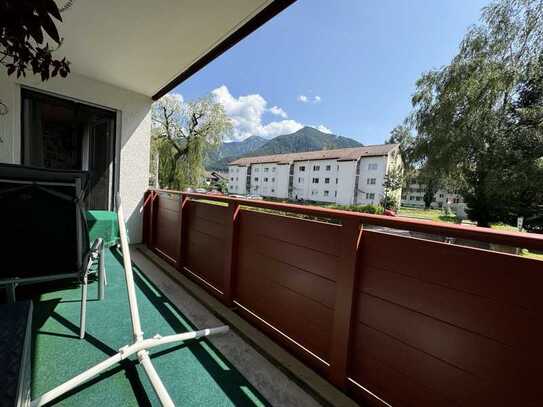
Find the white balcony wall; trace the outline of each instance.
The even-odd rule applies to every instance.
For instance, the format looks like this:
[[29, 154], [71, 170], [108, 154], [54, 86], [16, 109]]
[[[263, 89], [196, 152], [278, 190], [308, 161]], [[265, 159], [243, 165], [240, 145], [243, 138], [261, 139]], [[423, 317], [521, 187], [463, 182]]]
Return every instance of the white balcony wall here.
[[121, 192], [131, 244], [141, 242], [142, 234], [142, 210], [143, 195], [148, 186], [151, 117], [150, 112], [152, 101], [149, 97], [73, 73], [65, 79], [55, 78], [43, 83], [36, 76], [21, 80], [17, 80], [4, 74], [0, 75], [0, 100], [9, 107], [7, 115], [0, 115], [0, 162], [20, 164], [21, 158], [21, 88], [24, 86], [36, 91], [43, 91], [56, 96], [115, 110], [117, 114], [116, 145], [116, 188]]

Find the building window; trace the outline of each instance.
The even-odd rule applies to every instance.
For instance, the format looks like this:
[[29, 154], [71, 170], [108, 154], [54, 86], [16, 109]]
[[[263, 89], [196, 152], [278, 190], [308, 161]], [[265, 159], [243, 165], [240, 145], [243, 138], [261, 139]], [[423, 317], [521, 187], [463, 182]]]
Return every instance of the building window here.
[[339, 171], [339, 165], [337, 165], [337, 171]]
[[375, 185], [376, 183], [376, 178], [368, 178], [367, 180], [367, 184], [370, 185]]
[[255, 169], [255, 172], [259, 172], [259, 168], [257, 166]]
[[415, 197], [414, 196], [410, 196], [409, 199], [411, 201], [413, 201]]
[[313, 184], [318, 184], [319, 182], [319, 178], [313, 178], [312, 181]]
[[275, 178], [272, 177], [271, 181], [274, 182], [275, 182]]
[[271, 191], [273, 193], [275, 193], [275, 189], [272, 188]]
[[369, 200], [373, 200], [375, 197], [375, 193], [366, 193], [366, 199]]
[[272, 172], [275, 172], [276, 168], [274, 167], [272, 167]]
[[260, 179], [258, 177], [254, 177], [254, 181], [258, 181]]
[[238, 179], [240, 178], [236, 177], [236, 181], [238, 181]]
[[334, 196], [337, 197], [337, 191], [334, 191]]
[[315, 165], [314, 167], [313, 165], [313, 171], [320, 171], [320, 167], [319, 165]]
[[232, 177], [229, 179], [232, 181], [234, 181], [234, 178]]
[[304, 181], [305, 180], [301, 177], [298, 178], [298, 183], [303, 183]]
[[335, 183], [338, 184], [338, 178], [336, 178]]
[[304, 172], [305, 170], [305, 166], [300, 166], [299, 169], [300, 172]]
[[312, 197], [313, 196], [318, 194], [318, 191], [316, 190], [312, 190], [311, 193]]
[[330, 178], [325, 178], [325, 184], [329, 184], [330, 182]]
[[268, 172], [269, 170], [268, 166], [267, 168], [266, 166], [264, 169], [264, 172]]
[[325, 169], [326, 171], [330, 171], [331, 169], [331, 165], [326, 165]]
[[324, 196], [327, 197], [329, 196], [329, 191], [325, 190], [326, 191], [323, 191]]
[[444, 198], [444, 194], [439, 194], [439, 198]]
[[369, 163], [368, 166], [368, 170], [377, 170], [378, 168], [378, 164], [376, 163]]
[[264, 182], [268, 182], [268, 178], [266, 176], [264, 179]]
[[416, 201], [420, 201], [422, 198], [423, 197], [417, 196], [416, 199]]

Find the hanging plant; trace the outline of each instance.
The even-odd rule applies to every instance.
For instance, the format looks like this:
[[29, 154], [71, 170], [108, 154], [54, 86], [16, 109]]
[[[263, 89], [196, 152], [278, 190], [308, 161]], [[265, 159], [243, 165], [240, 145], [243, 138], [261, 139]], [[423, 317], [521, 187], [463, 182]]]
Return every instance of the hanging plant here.
[[[60, 11], [53, 0], [0, 0], [0, 64], [6, 68], [8, 75], [16, 74], [17, 78], [26, 76], [27, 71], [31, 70], [33, 74], [39, 74], [43, 82], [58, 75], [65, 77], [70, 73], [69, 62], [66, 58], [54, 59], [53, 54], [63, 42], [58, 32], [55, 21], [62, 22]], [[47, 40], [47, 36], [56, 44], [53, 49]]]

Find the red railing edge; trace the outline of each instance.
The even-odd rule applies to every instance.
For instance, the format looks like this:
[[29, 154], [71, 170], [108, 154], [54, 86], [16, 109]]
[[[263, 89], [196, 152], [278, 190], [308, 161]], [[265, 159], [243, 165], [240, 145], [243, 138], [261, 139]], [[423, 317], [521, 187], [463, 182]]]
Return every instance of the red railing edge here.
[[363, 224], [441, 235], [448, 237], [460, 238], [529, 249], [543, 251], [543, 235], [521, 232], [505, 231], [468, 225], [448, 224], [444, 222], [438, 222], [427, 220], [412, 219], [370, 214], [318, 207], [309, 205], [304, 205], [238, 198], [233, 198], [228, 196], [177, 191], [173, 190], [151, 189], [155, 192], [186, 196], [190, 198], [208, 200], [273, 210], [283, 211], [306, 215], [310, 215], [338, 219], [357, 219]]

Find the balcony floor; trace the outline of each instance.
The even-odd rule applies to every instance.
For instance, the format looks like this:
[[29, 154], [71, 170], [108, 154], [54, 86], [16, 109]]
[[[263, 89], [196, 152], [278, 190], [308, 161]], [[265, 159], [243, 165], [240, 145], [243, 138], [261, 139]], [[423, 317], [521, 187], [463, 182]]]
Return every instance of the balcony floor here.
[[[113, 354], [121, 347], [131, 341], [131, 329], [121, 257], [115, 249], [106, 253], [106, 270], [109, 284], [106, 288], [106, 298], [102, 301], [96, 301], [97, 282], [90, 284], [87, 314], [87, 334], [84, 340], [78, 339], [79, 323], [80, 288], [76, 286], [59, 288], [42, 293], [39, 302], [34, 301], [32, 368], [32, 393], [34, 397], [47, 391]], [[260, 358], [256, 367], [251, 359], [256, 357], [254, 348], [245, 352], [247, 370], [242, 374], [211, 342], [218, 340], [229, 343], [231, 348], [239, 348], [248, 344], [239, 345], [240, 338], [232, 331], [219, 339], [188, 341], [180, 345], [168, 345], [151, 351], [152, 360], [172, 398], [178, 405], [197, 406], [212, 406], [314, 405], [318, 404], [311, 397], [264, 359]], [[63, 398], [56, 401], [56, 405], [68, 406], [159, 405], [151, 386], [136, 358], [131, 358], [107, 371], [102, 375], [79, 387]], [[136, 265], [135, 269], [138, 303], [145, 337], [151, 337], [158, 333], [163, 335], [183, 332], [197, 327], [174, 305]], [[200, 319], [220, 323], [193, 298], [186, 295], [188, 310], [199, 306]], [[251, 381], [268, 394], [267, 399], [247, 379], [252, 375]], [[273, 383], [267, 384], [267, 377], [277, 378]], [[281, 386], [282, 391], [277, 392], [277, 386]]]

